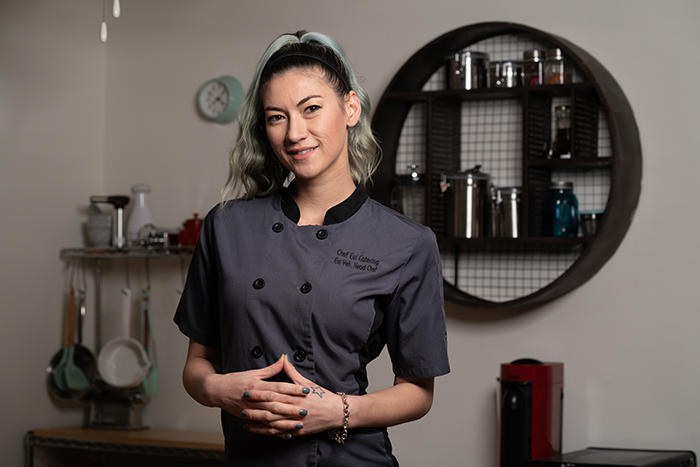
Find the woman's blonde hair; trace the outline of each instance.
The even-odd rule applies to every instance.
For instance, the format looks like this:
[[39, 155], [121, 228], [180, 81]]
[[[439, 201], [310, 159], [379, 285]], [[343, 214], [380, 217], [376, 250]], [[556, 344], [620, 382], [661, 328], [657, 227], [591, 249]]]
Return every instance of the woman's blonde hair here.
[[369, 98], [358, 82], [342, 48], [332, 38], [320, 33], [302, 31], [295, 34], [284, 34], [270, 44], [257, 65], [252, 83], [238, 111], [239, 134], [230, 152], [228, 177], [222, 192], [222, 203], [239, 196], [246, 199], [258, 196], [268, 196], [282, 187], [291, 174], [277, 159], [271, 147], [266, 133], [261, 95], [261, 89], [274, 75], [292, 68], [320, 68], [329, 85], [334, 89], [339, 98], [343, 98], [350, 89], [356, 93], [360, 101], [362, 109], [358, 123], [348, 129], [348, 151], [352, 178], [357, 185], [371, 183], [371, 177], [381, 160], [381, 149], [371, 130]]

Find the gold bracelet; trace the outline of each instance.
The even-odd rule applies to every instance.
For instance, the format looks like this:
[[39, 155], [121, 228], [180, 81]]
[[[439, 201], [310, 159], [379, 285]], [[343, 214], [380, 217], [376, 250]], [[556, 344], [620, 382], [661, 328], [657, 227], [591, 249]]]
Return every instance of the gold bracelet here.
[[333, 431], [333, 439], [340, 444], [344, 444], [348, 436], [349, 414], [350, 416], [348, 399], [346, 394], [341, 392], [337, 394], [342, 398], [344, 413], [344, 417], [343, 424], [341, 428], [335, 428]]

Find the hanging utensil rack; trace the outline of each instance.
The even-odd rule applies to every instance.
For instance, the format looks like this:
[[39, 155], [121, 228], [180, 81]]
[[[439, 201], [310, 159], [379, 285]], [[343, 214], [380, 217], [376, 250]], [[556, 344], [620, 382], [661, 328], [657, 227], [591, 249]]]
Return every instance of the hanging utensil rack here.
[[[148, 396], [143, 394], [143, 390], [141, 386], [125, 389], [112, 388], [101, 382], [97, 391], [83, 401], [87, 404], [85, 423], [86, 428], [112, 429], [123, 430], [139, 430], [147, 428], [142, 421], [142, 410], [148, 400]], [[88, 259], [93, 260], [94, 278], [95, 354], [99, 354], [102, 345], [101, 338], [101, 286], [104, 260], [135, 259], [179, 258], [183, 261], [191, 257], [195, 246], [184, 246], [186, 247], [157, 248], [65, 248], [60, 251], [60, 259], [68, 262], [78, 259], [84, 260]]]

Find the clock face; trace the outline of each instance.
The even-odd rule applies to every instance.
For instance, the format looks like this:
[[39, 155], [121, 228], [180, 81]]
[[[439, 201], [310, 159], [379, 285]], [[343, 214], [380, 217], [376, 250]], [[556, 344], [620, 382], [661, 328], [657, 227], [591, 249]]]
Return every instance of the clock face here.
[[226, 110], [229, 100], [229, 94], [227, 88], [219, 81], [213, 80], [202, 87], [199, 97], [199, 106], [202, 112], [209, 118], [215, 118], [221, 116]]
[[236, 119], [238, 108], [243, 101], [244, 93], [243, 87], [238, 80], [230, 76], [225, 75], [208, 81], [200, 87], [197, 97], [197, 105], [202, 115], [206, 118], [220, 124], [226, 124], [232, 122]]

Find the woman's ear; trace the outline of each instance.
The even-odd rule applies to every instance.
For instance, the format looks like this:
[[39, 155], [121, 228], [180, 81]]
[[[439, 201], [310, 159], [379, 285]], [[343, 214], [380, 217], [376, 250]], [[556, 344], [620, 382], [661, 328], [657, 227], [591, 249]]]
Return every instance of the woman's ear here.
[[359, 98], [354, 91], [349, 91], [346, 95], [344, 101], [345, 110], [347, 118], [347, 127], [354, 127], [358, 122], [361, 115], [362, 109], [361, 104]]

